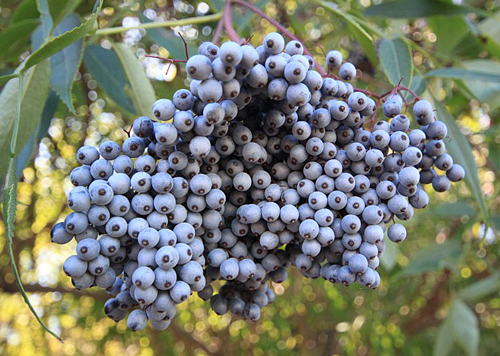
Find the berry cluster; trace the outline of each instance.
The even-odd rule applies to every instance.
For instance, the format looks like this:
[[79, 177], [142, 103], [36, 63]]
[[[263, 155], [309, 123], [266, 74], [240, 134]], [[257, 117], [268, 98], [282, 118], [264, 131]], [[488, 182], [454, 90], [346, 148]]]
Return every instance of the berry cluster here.
[[[374, 119], [378, 103], [346, 82], [356, 77], [356, 68], [337, 51], [328, 52], [327, 61], [330, 70], [338, 68], [339, 79], [333, 75], [322, 77], [314, 68], [314, 59], [303, 54], [303, 45], [297, 41], [286, 43], [281, 35], [270, 32], [258, 48], [227, 41], [219, 47], [206, 41], [186, 63], [186, 72], [191, 79], [190, 90], [178, 90], [171, 99], [160, 99], [153, 106], [154, 121], [144, 116], [135, 120], [129, 137], [121, 145], [107, 140], [98, 147], [82, 146], [76, 154], [81, 165], [72, 171], [70, 178], [75, 187], [68, 196], [68, 206], [74, 211], [52, 229], [52, 242], [63, 244], [76, 239], [76, 254], [65, 261], [64, 270], [78, 289], [100, 286], [113, 296], [105, 305], [105, 313], [115, 321], [122, 320], [133, 307], [126, 322], [133, 331], [143, 329], [149, 320], [155, 329], [166, 330], [176, 313], [176, 305], [186, 300], [194, 290], [219, 314], [230, 312], [251, 320], [259, 320], [261, 308], [273, 302], [275, 296], [268, 282], [282, 283], [287, 277], [287, 267], [294, 266], [307, 278], [321, 277], [333, 283], [348, 285], [356, 281], [365, 287], [376, 288], [380, 284], [379, 257], [385, 249], [384, 234], [393, 242], [402, 242], [407, 236], [405, 226], [390, 221], [411, 219], [415, 209], [426, 208], [430, 199], [420, 184], [430, 184], [438, 192], [449, 190], [450, 183], [462, 180], [466, 172], [445, 151], [446, 124], [436, 119], [429, 101], [419, 100], [413, 105], [413, 113], [420, 128], [410, 129], [410, 118], [403, 113], [403, 99], [396, 87], [381, 106], [387, 119], [375, 123], [370, 131], [363, 128], [366, 119]], [[215, 295], [213, 285], [220, 286]], [[446, 175], [437, 175], [436, 169]]]

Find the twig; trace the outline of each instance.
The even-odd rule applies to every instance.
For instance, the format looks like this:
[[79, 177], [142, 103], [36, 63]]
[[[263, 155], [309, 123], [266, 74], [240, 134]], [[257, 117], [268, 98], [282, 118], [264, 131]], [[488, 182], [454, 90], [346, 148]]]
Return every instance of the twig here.
[[420, 100], [421, 100], [419, 96], [414, 92], [410, 89], [406, 87], [402, 86], [399, 86], [400, 91], [401, 90], [404, 90], [408, 92], [414, 96], [417, 101]]
[[125, 32], [132, 29], [149, 29], [171, 27], [181, 26], [204, 23], [219, 20], [222, 16], [222, 12], [219, 13], [203, 16], [189, 18], [171, 21], [167, 21], [146, 23], [141, 24], [137, 26], [129, 27], [113, 27], [101, 29], [97, 30], [93, 35], [108, 35], [120, 33]]
[[370, 91], [364, 89], [358, 88], [354, 88], [355, 93], [356, 92], [360, 92], [372, 97], [377, 98], [375, 99], [380, 99], [381, 97], [381, 96], [374, 93]]
[[[183, 63], [187, 62], [188, 59], [188, 57], [187, 45], [181, 35], [181, 37], [186, 45], [186, 60], [175, 59], [171, 59], [157, 56], [153, 55], [147, 55], [144, 57], [154, 58], [164, 60], [169, 62], [165, 75], [169, 73], [170, 68], [173, 63]], [[126, 132], [129, 134], [129, 132], [125, 131]]]
[[179, 37], [181, 38], [184, 44], [185, 49], [186, 61], [189, 59], [188, 46], [186, 41], [180, 32], [178, 32]]
[[252, 34], [245, 40], [244, 45], [248, 45], [253, 37], [254, 37], [254, 34]]

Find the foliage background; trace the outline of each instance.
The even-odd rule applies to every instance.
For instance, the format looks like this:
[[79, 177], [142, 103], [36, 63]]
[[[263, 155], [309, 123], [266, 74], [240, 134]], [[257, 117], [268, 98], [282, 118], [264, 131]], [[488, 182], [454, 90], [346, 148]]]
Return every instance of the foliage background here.
[[[158, 97], [170, 97], [175, 90], [187, 84], [183, 65], [172, 66], [166, 75], [167, 64], [143, 56], [150, 53], [181, 60], [185, 54], [181, 40], [174, 34], [181, 31], [188, 40], [191, 54], [200, 42], [211, 39], [223, 6], [223, 1], [148, 0], [143, 2], [107, 0], [83, 30], [67, 32], [86, 21], [95, 6], [91, 0], [4, 0], [0, 5], [0, 76], [11, 75], [26, 57], [34, 65], [25, 75], [15, 165], [20, 182], [17, 188], [17, 212], [12, 248], [18, 264], [22, 281], [34, 307], [46, 324], [64, 340], [64, 345], [44, 331], [27, 308], [17, 288], [8, 253], [9, 239], [4, 226], [0, 227], [0, 353], [20, 355], [57, 354], [69, 355], [236, 354], [268, 355], [323, 354], [358, 355], [497, 355], [500, 335], [500, 263], [496, 232], [500, 227], [499, 205], [500, 133], [500, 17], [498, 1], [399, 0], [395, 2], [362, 0], [358, 1], [255, 0], [251, 2], [303, 40], [318, 62], [323, 63], [322, 48], [339, 50], [364, 73], [355, 85], [381, 93], [393, 87], [386, 80], [395, 77], [394, 69], [413, 73], [412, 88], [427, 98], [436, 97], [439, 118], [451, 125], [448, 141], [455, 159], [468, 166], [468, 182], [455, 185], [449, 193], [431, 195], [432, 206], [405, 223], [410, 236], [401, 246], [388, 242], [380, 270], [383, 282], [376, 292], [356, 286], [346, 288], [320, 280], [307, 280], [294, 273], [284, 285], [275, 285], [276, 302], [264, 310], [261, 320], [253, 325], [228, 315], [219, 317], [197, 296], [180, 306], [178, 316], [167, 331], [159, 333], [148, 329], [138, 333], [129, 332], [124, 321], [117, 324], [106, 318], [103, 311], [104, 291], [75, 291], [61, 269], [62, 263], [75, 247], [50, 244], [50, 228], [68, 213], [65, 194], [71, 187], [68, 174], [76, 166], [75, 151], [83, 144], [97, 145], [104, 139], [123, 140], [123, 130], [139, 115], [149, 113], [151, 103]], [[14, 128], [18, 78], [0, 77], [1, 177], [7, 173], [10, 141]], [[269, 22], [241, 7], [232, 6], [233, 24], [239, 35], [258, 45], [266, 33], [275, 30]], [[129, 29], [142, 23], [168, 21], [186, 19], [180, 24], [159, 25], [153, 29]], [[63, 34], [62, 52], [54, 53], [54, 37]], [[39, 47], [46, 57], [30, 56]], [[8, 225], [12, 216], [3, 213]], [[403, 60], [395, 67], [393, 59]]]

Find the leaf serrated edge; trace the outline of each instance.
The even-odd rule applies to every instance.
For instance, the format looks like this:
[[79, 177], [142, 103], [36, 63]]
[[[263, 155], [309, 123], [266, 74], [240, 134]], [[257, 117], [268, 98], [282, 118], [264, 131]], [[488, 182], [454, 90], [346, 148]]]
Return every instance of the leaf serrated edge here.
[[82, 40], [84, 39], [80, 39], [76, 41], [72, 44], [76, 43], [81, 40], [82, 41], [82, 45], [80, 50], [80, 54], [76, 68], [72, 76], [72, 80], [69, 89], [69, 102], [66, 102], [53, 86], [51, 84], [51, 88], [55, 91], [58, 96], [72, 113], [76, 115], [76, 112], [72, 101], [71, 94], [73, 89], [74, 83], [76, 77], [78, 72], [78, 68], [81, 66], [86, 45], [85, 41]]
[[102, 6], [103, 0], [96, 0], [96, 2], [92, 14], [87, 21], [86, 21], [79, 26], [71, 30], [66, 32], [59, 36], [55, 37], [43, 45], [36, 51], [31, 54], [26, 61], [23, 71], [24, 72], [28, 69], [33, 66], [61, 50], [67, 46], [67, 45], [60, 49], [54, 52], [46, 50], [49, 47], [53, 47], [58, 48], [53, 44], [56, 44], [64, 39], [64, 37], [70, 37], [73, 33], [81, 31], [83, 29], [88, 31], [77, 38], [71, 43], [73, 43], [83, 37], [91, 30], [95, 23], [100, 10]]

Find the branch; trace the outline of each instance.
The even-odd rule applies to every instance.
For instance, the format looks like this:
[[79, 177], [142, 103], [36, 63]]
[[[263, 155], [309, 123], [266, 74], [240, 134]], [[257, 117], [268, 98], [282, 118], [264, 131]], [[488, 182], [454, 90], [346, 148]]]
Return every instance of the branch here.
[[107, 28], [97, 30], [93, 35], [99, 36], [115, 34], [125, 32], [132, 29], [149, 29], [170, 27], [190, 25], [195, 24], [199, 24], [219, 20], [222, 16], [222, 12], [217, 12], [219, 13], [209, 15], [189, 18], [171, 21], [158, 22], [144, 23], [137, 26], [129, 27], [122, 27], [124, 26]]
[[[303, 43], [299, 38], [292, 33], [284, 26], [275, 20], [253, 5], [245, 1], [241, 0], [231, 0], [232, 3], [245, 7], [265, 19], [278, 29], [281, 32], [290, 39], [299, 41], [299, 42]], [[317, 71], [323, 76], [327, 75], [326, 71], [315, 61], [315, 66]], [[308, 49], [304, 45], [304, 54], [312, 56]]]

